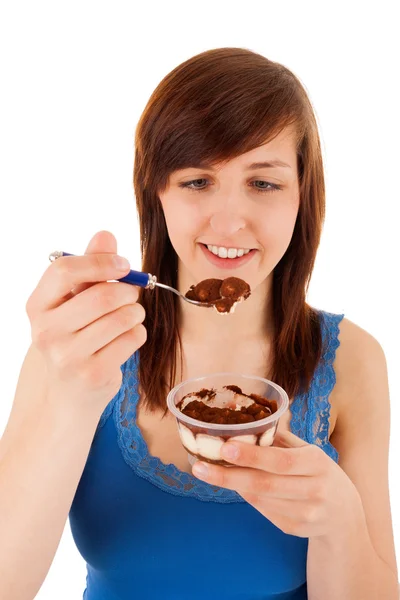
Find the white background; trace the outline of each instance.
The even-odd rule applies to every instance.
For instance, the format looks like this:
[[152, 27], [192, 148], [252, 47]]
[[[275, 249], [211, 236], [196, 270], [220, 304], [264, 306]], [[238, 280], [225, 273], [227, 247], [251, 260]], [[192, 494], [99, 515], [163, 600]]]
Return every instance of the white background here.
[[[107, 228], [117, 236], [120, 254], [128, 256], [133, 268], [140, 268], [138, 231], [132, 184], [134, 128], [153, 89], [172, 68], [193, 55], [214, 47], [235, 46], [249, 48], [289, 67], [304, 83], [316, 111], [324, 148], [327, 184], [327, 219], [308, 299], [315, 306], [333, 312], [341, 312], [376, 337], [385, 350], [389, 369], [392, 409], [390, 472], [391, 494], [397, 553], [400, 547], [400, 490], [395, 477], [400, 438], [395, 432], [400, 423], [398, 368], [399, 364], [399, 321], [398, 284], [399, 235], [396, 217], [399, 203], [399, 135], [398, 54], [395, 2], [243, 2], [236, 7], [230, 2], [149, 2], [148, 6], [137, 2], [3, 2], [0, 15], [1, 92], [0, 105], [1, 225], [0, 248], [1, 290], [1, 370], [0, 433], [5, 429], [20, 367], [30, 342], [30, 326], [25, 311], [26, 301], [48, 264], [48, 254], [57, 248], [80, 255], [95, 232]], [[55, 560], [37, 598], [41, 600], [81, 598], [85, 585], [85, 563], [74, 546], [67, 523]]]

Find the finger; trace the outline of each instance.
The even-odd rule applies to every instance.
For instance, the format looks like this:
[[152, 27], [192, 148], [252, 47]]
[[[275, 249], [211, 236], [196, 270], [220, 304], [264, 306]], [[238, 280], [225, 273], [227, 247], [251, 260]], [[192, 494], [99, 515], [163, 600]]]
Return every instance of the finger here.
[[242, 495], [243, 499], [251, 505], [257, 510], [275, 526], [286, 534], [301, 537], [309, 537], [310, 533], [310, 525], [307, 521], [307, 515], [311, 512], [308, 504], [289, 500], [269, 500], [266, 502], [254, 494], [247, 494]]
[[[80, 272], [81, 278], [80, 282], [76, 280], [76, 273], [75, 264], [82, 265], [80, 256], [74, 257], [75, 256], [59, 258], [55, 261], [56, 265], [51, 264], [46, 270], [39, 281], [29, 300], [29, 309], [32, 314], [40, 310], [47, 310], [56, 308], [86, 289], [99, 282], [106, 280], [101, 278], [100, 273], [85, 278], [84, 272]], [[116, 255], [117, 251], [117, 245], [116, 240], [112, 233], [105, 231], [100, 231], [93, 236], [88, 245], [84, 256], [89, 256], [95, 254], [111, 255]], [[54, 276], [55, 268], [61, 272], [60, 263], [62, 261], [62, 269], [70, 270], [69, 277], [63, 276], [57, 279], [62, 279], [67, 285], [60, 288], [59, 285], [56, 290], [54, 284], [56, 278]], [[122, 277], [124, 272], [127, 273], [127, 269], [121, 272], [114, 269], [113, 273], [109, 273], [108, 279], [114, 279]]]
[[73, 256], [67, 256], [57, 259], [47, 270], [42, 277], [30, 301], [31, 308], [31, 312], [38, 310], [43, 311], [50, 310], [56, 308], [65, 302], [72, 289], [80, 283], [84, 283], [88, 282], [97, 283], [101, 281], [109, 281], [121, 278], [128, 273], [128, 268], [120, 269], [115, 261], [119, 257], [109, 254], [95, 254], [97, 255]]
[[221, 448], [221, 456], [231, 463], [243, 467], [250, 467], [277, 474], [288, 475], [313, 475], [323, 471], [323, 461], [321, 449], [316, 446], [307, 443], [303, 446], [292, 448], [282, 448], [273, 446], [263, 447], [234, 441], [225, 443]]
[[274, 440], [273, 444], [274, 446], [287, 448], [294, 447], [300, 447], [307, 446], [308, 443], [291, 432], [284, 430], [281, 431], [277, 430]]
[[[207, 464], [207, 475], [198, 471], [199, 463], [195, 463], [193, 467], [193, 474], [200, 479], [208, 482], [209, 484], [233, 490], [241, 494], [246, 493], [253, 493], [261, 497], [280, 499], [308, 499], [312, 493], [312, 487], [316, 485], [313, 478], [309, 477], [292, 475], [277, 475], [256, 469], [244, 467], [226, 467]], [[206, 465], [206, 463], [201, 462], [201, 466]]]
[[[114, 235], [110, 232], [104, 230], [96, 233], [90, 241], [85, 251], [84, 255], [106, 253], [117, 254], [117, 241]], [[71, 290], [70, 297], [72, 297], [93, 286], [96, 282], [85, 283], [78, 284], [78, 285]]]
[[297, 513], [302, 514], [306, 511], [307, 504], [303, 501], [298, 501], [289, 499], [273, 498], [266, 498], [250, 491], [244, 493], [240, 493], [241, 497], [255, 508], [260, 511], [270, 520], [275, 523], [281, 521], [282, 517], [289, 518], [295, 522]]
[[139, 303], [126, 306], [122, 311], [119, 311], [119, 319], [115, 321], [112, 313], [91, 323], [89, 327], [82, 329], [74, 339], [74, 347], [72, 351], [75, 356], [79, 356], [83, 352], [93, 354], [100, 348], [102, 348], [127, 331], [133, 330], [139, 325], [143, 323], [145, 316], [145, 310]]
[[86, 254], [82, 256], [64, 256], [54, 261], [44, 273], [29, 300], [29, 309], [31, 314], [56, 308], [65, 302], [72, 289], [81, 284], [120, 279], [129, 272], [129, 265], [122, 267], [116, 262], [121, 258], [114, 254], [106, 253], [100, 254]]
[[[71, 299], [68, 303], [63, 303], [58, 309], [58, 332], [63, 333], [76, 332], [80, 330], [104, 316], [128, 305], [138, 311], [138, 323], [143, 322], [145, 315], [143, 307], [137, 303], [139, 292], [139, 288], [130, 284], [114, 282], [102, 282], [97, 284], [95, 289], [91, 290], [87, 289]], [[120, 314], [121, 319], [124, 315]]]

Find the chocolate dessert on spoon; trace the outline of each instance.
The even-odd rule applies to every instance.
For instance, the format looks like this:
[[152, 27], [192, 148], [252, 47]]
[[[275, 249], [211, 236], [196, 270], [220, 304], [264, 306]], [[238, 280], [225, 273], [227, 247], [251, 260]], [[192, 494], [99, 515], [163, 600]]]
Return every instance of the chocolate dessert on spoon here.
[[[131, 270], [126, 276], [117, 280], [147, 289], [154, 289], [155, 286], [171, 291], [187, 302], [194, 305], [204, 307], [214, 307], [220, 313], [232, 313], [236, 304], [246, 299], [250, 296], [250, 286], [244, 281], [235, 277], [230, 277], [224, 280], [216, 279], [208, 279], [204, 280], [195, 286], [192, 286], [185, 295], [172, 287], [158, 282], [156, 276], [147, 273]], [[54, 251], [49, 256], [50, 263], [64, 256], [75, 256], [72, 254], [61, 251]]]
[[243, 280], [236, 277], [230, 277], [223, 280], [214, 278], [203, 280], [195, 286], [191, 286], [186, 294], [186, 298], [204, 303], [208, 306], [214, 306], [217, 312], [226, 314], [233, 313], [236, 304], [247, 299], [251, 295], [250, 286]]

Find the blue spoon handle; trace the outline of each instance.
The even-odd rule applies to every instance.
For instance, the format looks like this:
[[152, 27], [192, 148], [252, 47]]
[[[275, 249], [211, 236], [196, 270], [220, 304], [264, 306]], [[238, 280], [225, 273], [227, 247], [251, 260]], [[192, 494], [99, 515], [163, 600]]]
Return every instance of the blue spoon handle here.
[[[148, 287], [152, 287], [151, 285], [152, 281], [154, 285], [155, 278], [148, 273], [140, 272], [134, 270], [130, 270], [130, 271], [125, 277], [117, 279], [117, 281], [124, 282], [144, 288]], [[56, 251], [49, 256], [50, 260], [54, 260], [60, 257], [65, 256], [76, 256], [72, 254], [62, 251]]]

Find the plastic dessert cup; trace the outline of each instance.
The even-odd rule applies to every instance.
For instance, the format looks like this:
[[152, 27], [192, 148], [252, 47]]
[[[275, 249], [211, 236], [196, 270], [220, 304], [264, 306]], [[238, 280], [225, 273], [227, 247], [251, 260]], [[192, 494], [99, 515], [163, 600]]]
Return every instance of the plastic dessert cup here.
[[[231, 464], [220, 457], [220, 448], [227, 440], [235, 440], [262, 446], [272, 446], [280, 417], [289, 407], [289, 399], [285, 390], [272, 381], [256, 376], [223, 372], [186, 380], [181, 383], [171, 390], [167, 397], [167, 407], [176, 418], [181, 441], [188, 454], [190, 464], [194, 464], [197, 459], [214, 464], [227, 465]], [[186, 395], [192, 392], [198, 392], [203, 388], [221, 391], [223, 386], [236, 385], [246, 394], [256, 394], [271, 400], [275, 400], [277, 404], [277, 411], [265, 418], [254, 422], [238, 424], [215, 424], [197, 420], [182, 413], [176, 406]]]

